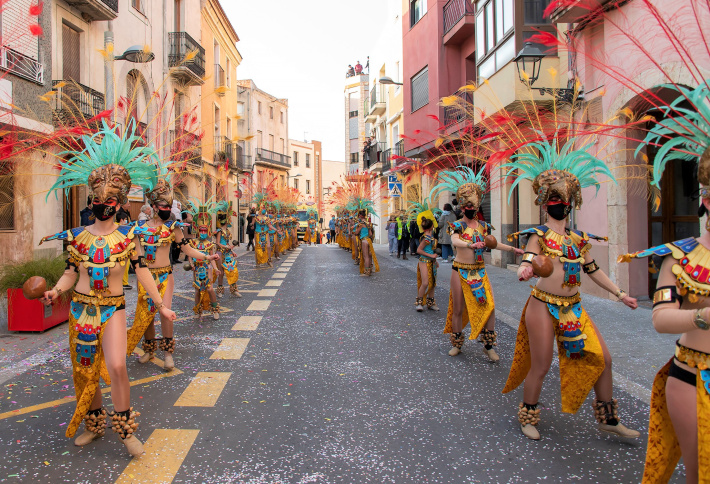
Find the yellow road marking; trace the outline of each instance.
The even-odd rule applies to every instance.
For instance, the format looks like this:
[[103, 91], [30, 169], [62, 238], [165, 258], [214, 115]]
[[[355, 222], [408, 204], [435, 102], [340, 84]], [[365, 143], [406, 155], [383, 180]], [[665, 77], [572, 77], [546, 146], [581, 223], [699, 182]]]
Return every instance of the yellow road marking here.
[[237, 322], [232, 328], [233, 331], [253, 331], [257, 329], [260, 322], [261, 322], [262, 316], [248, 316], [244, 315], [246, 316], [241, 316]]
[[173, 406], [192, 407], [214, 407], [225, 386], [232, 373], [230, 372], [198, 372]]
[[269, 307], [271, 300], [253, 300], [247, 309], [247, 311], [266, 311]]
[[272, 297], [277, 295], [278, 289], [263, 289], [258, 293], [258, 297]]
[[282, 279], [286, 277], [287, 275], [288, 274], [283, 272], [281, 273], [274, 273], [272, 276], [272, 278]]
[[272, 281], [267, 281], [266, 286], [269, 287], [279, 287], [282, 285], [284, 281], [280, 280], [270, 280]]
[[[25, 414], [49, 408], [55, 407], [59, 405], [75, 402], [76, 398], [73, 396], [65, 398], [43, 403], [6, 412], [0, 414], [0, 420]], [[170, 377], [182, 374], [182, 371], [175, 369], [170, 372], [142, 379], [131, 381], [129, 386], [136, 386], [152, 382], [166, 377]], [[111, 391], [111, 387], [106, 387], [101, 389], [102, 395]]]
[[133, 458], [115, 484], [138, 484], [171, 483], [181, 466], [188, 452], [199, 434], [199, 430], [187, 429], [170, 430], [166, 429], [155, 429], [145, 443], [145, 454], [138, 458]]
[[242, 356], [251, 338], [224, 338], [217, 349], [213, 353], [210, 357], [210, 359], [241, 359]]

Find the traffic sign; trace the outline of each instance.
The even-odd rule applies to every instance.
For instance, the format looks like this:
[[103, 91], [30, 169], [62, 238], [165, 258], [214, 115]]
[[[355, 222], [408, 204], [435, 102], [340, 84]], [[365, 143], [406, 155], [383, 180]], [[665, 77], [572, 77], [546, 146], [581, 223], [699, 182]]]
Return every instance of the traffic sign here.
[[389, 195], [392, 197], [401, 197], [402, 193], [402, 184], [400, 183], [390, 183], [389, 186]]

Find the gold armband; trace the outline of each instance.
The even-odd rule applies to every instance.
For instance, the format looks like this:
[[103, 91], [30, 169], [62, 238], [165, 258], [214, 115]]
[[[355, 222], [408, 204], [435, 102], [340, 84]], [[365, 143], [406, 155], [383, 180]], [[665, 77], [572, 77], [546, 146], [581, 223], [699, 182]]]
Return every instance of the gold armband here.
[[531, 264], [533, 259], [538, 255], [533, 252], [525, 252], [522, 257], [522, 259], [521, 263], [526, 263], [526, 262]]
[[600, 269], [598, 265], [596, 264], [595, 260], [592, 260], [592, 261], [582, 266], [584, 273], [588, 274], [592, 274]]
[[675, 302], [682, 303], [682, 298], [677, 293], [676, 286], [664, 286], [659, 288], [654, 292], [653, 303], [654, 307], [659, 304], [673, 303]]

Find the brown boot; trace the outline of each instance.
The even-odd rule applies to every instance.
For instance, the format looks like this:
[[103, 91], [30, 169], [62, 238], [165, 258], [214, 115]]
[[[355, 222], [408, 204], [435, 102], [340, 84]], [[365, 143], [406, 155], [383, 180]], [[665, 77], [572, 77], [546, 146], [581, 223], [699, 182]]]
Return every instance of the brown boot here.
[[607, 402], [597, 400], [592, 405], [596, 418], [599, 424], [599, 429], [606, 432], [611, 433], [627, 438], [637, 438], [641, 435], [638, 431], [627, 428], [619, 422], [618, 409], [618, 402], [615, 398]]
[[85, 431], [74, 440], [74, 445], [79, 446], [84, 446], [105, 435], [107, 411], [103, 408], [100, 408], [95, 410], [91, 410], [84, 416]]
[[138, 412], [134, 412], [132, 406], [129, 410], [111, 413], [112, 427], [124, 444], [129, 453], [134, 457], [138, 457], [144, 453], [144, 449], [142, 444], [134, 435], [139, 425], [134, 421], [141, 414]]
[[531, 440], [540, 440], [540, 435], [536, 427], [540, 420], [540, 409], [536, 408], [538, 404], [530, 404], [520, 403], [519, 406], [518, 416], [522, 433]]
[[464, 341], [464, 337], [462, 332], [454, 333], [450, 334], [450, 341], [452, 345], [452, 349], [447, 353], [451, 356], [455, 356], [459, 354], [463, 345]]

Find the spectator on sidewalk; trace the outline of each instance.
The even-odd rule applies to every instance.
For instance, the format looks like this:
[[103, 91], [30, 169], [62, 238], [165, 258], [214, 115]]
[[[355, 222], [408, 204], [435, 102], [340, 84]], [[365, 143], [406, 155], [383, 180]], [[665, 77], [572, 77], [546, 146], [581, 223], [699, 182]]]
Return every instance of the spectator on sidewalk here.
[[175, 216], [175, 220], [184, 220], [184, 216], [183, 218], [181, 203], [177, 200], [173, 200], [173, 203], [171, 209], [172, 214]]
[[139, 215], [138, 220], [141, 221], [145, 221], [151, 219], [153, 215], [152, 214], [152, 209], [150, 205], [146, 204], [141, 207], [141, 212]]
[[248, 216], [247, 217], [247, 226], [248, 244], [245, 250], [249, 251], [250, 246], [252, 251], [255, 249], [254, 244], [255, 230], [256, 208], [252, 207]]
[[422, 234], [419, 229], [416, 219], [409, 222], [409, 232], [410, 242], [409, 249], [412, 256], [416, 256], [418, 247]]
[[396, 218], [396, 234], [398, 242], [397, 258], [401, 258], [404, 260], [408, 260], [407, 255], [407, 251], [409, 250], [410, 240], [408, 225], [402, 214], [399, 214]]
[[449, 223], [454, 223], [457, 219], [451, 204], [446, 203], [438, 222], [439, 228], [439, 233], [438, 240], [442, 250], [442, 255], [443, 262], [449, 262], [451, 257], [453, 256], [451, 237], [448, 231]]
[[335, 240], [336, 221], [335, 216], [333, 213], [331, 220], [329, 222], [329, 234], [328, 243], [330, 243]]
[[82, 226], [88, 226], [93, 224], [95, 220], [95, 217], [92, 210], [92, 198], [89, 196], [87, 199], [87, 207], [86, 207], [80, 211], [81, 222], [80, 222]]
[[390, 215], [389, 219], [386, 226], [386, 229], [388, 233], [389, 253], [390, 256], [394, 256], [397, 246], [397, 223], [394, 215]]

